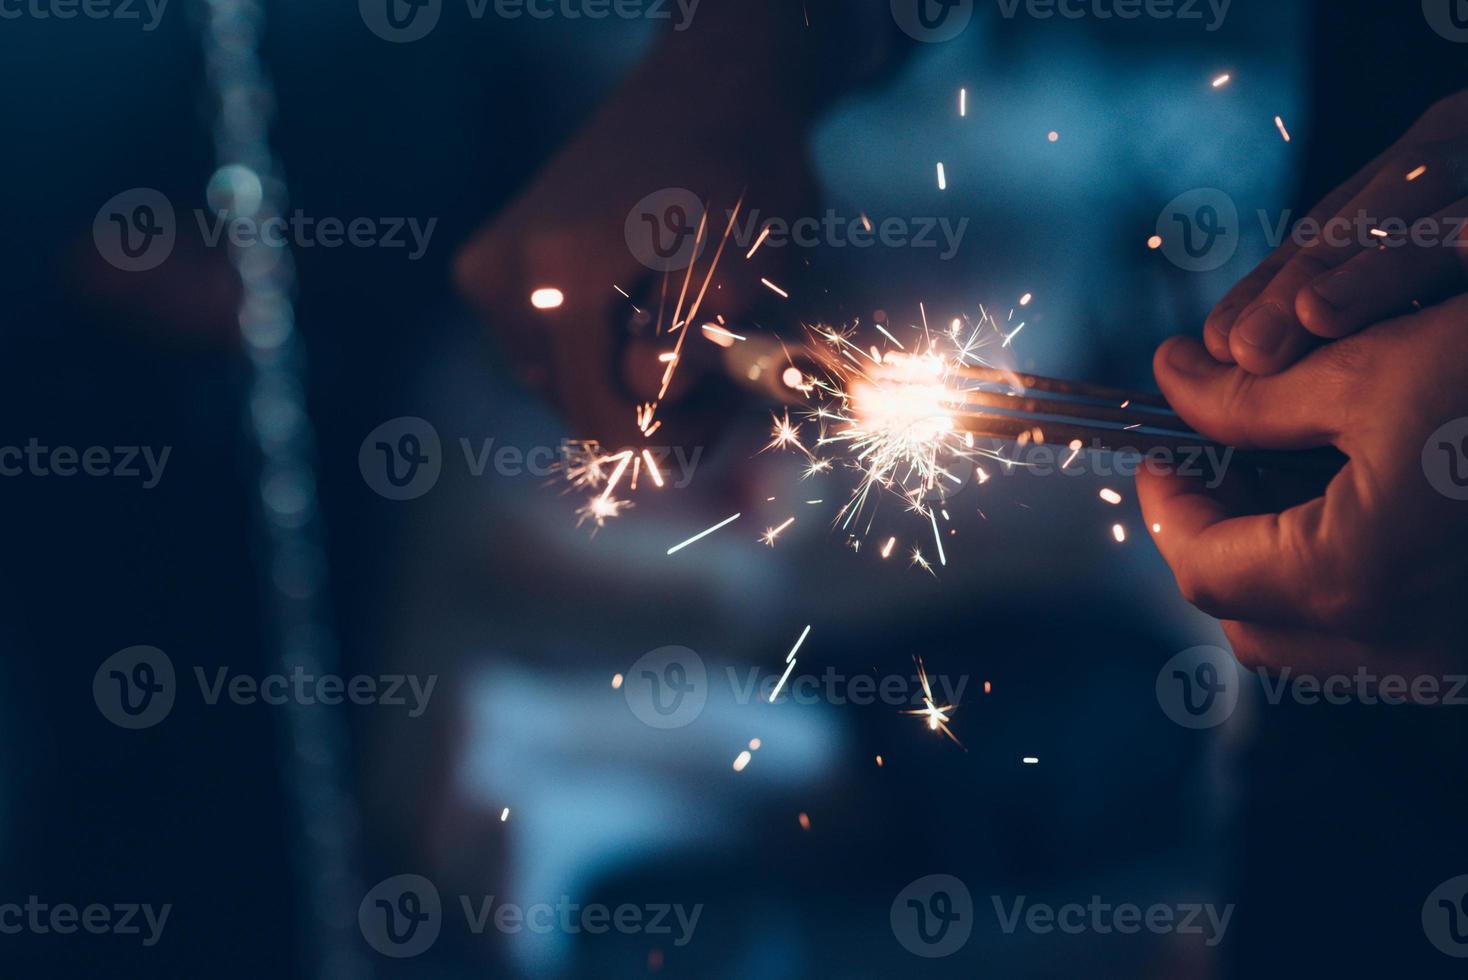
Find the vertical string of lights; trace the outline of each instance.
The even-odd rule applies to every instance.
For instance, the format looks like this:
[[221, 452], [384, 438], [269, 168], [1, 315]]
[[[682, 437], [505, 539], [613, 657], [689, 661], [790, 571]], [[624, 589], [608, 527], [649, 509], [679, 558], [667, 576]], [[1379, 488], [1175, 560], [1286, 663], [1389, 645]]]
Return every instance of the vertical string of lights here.
[[[229, 249], [242, 283], [238, 327], [250, 366], [246, 420], [259, 452], [258, 501], [267, 634], [274, 640], [277, 669], [288, 676], [297, 668], [317, 676], [337, 670], [338, 655], [327, 597], [327, 568], [314, 472], [315, 438], [307, 412], [304, 355], [294, 318], [295, 274], [290, 249], [259, 243]], [[304, 896], [298, 915], [301, 946], [312, 975], [333, 980], [370, 977], [372, 971], [355, 930], [355, 912], [363, 890], [354, 870], [359, 819], [348, 783], [348, 733], [341, 715], [317, 705], [289, 703], [284, 712], [284, 775], [295, 810], [291, 858]], [[217, 168], [206, 191], [211, 208], [260, 223], [286, 215], [288, 193], [268, 141], [276, 101], [259, 49], [265, 21], [262, 0], [203, 0], [202, 36]]]

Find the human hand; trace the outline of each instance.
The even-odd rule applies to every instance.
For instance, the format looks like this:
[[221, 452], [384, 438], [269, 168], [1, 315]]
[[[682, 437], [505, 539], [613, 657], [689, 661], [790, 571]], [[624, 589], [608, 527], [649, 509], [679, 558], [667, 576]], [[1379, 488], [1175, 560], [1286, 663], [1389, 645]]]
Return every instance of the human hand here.
[[1322, 495], [1277, 512], [1266, 500], [1271, 488], [1234, 471], [1217, 493], [1175, 475], [1139, 472], [1138, 493], [1146, 520], [1186, 599], [1220, 620], [1240, 662], [1276, 667], [1385, 665], [1431, 669], [1467, 661], [1461, 607], [1468, 571], [1468, 487], [1455, 498], [1458, 480], [1468, 486], [1468, 420], [1445, 441], [1438, 428], [1468, 415], [1468, 359], [1462, 354], [1468, 309], [1468, 294], [1426, 310], [1378, 324], [1312, 351], [1278, 374], [1263, 376], [1217, 361], [1195, 340], [1174, 337], [1159, 348], [1153, 367], [1163, 392], [1181, 416], [1202, 435], [1245, 448], [1288, 450], [1333, 444], [1350, 458]]
[[[658, 396], [665, 367], [657, 355], [673, 349], [676, 337], [656, 336], [647, 316], [637, 317], [633, 304], [657, 318], [664, 274], [648, 268], [624, 232], [630, 213], [644, 198], [685, 188], [708, 207], [705, 243], [682, 313], [686, 316], [727, 224], [727, 214], [741, 197], [767, 214], [795, 214], [814, 190], [802, 149], [803, 107], [780, 91], [790, 68], [778, 45], [791, 30], [771, 27], [772, 4], [712, 4], [692, 29], [669, 37], [517, 198], [459, 253], [455, 270], [457, 285], [500, 338], [521, 380], [563, 412], [577, 435], [620, 447], [638, 438], [635, 407]], [[723, 388], [714, 383], [719, 350], [694, 325], [682, 348], [665, 404], [696, 395], [704, 417], [728, 414], [710, 410]], [[760, 293], [759, 272], [725, 275], [744, 255], [730, 243], [700, 311], [699, 324], [720, 313], [737, 318]], [[661, 413], [663, 438], [699, 438], [713, 424], [709, 418], [692, 419], [693, 411]], [[685, 275], [682, 264], [669, 273], [663, 331], [666, 335]], [[529, 294], [541, 286], [560, 289], [565, 301], [556, 309], [533, 310]], [[696, 225], [699, 215], [684, 213], [681, 220]], [[756, 263], [775, 261], [766, 253]]]
[[1468, 281], [1468, 243], [1462, 235], [1468, 203], [1468, 91], [1438, 102], [1397, 142], [1319, 204], [1282, 245], [1230, 291], [1207, 318], [1203, 337], [1208, 350], [1219, 362], [1234, 363], [1254, 374], [1272, 374], [1286, 369], [1315, 345], [1317, 338], [1338, 339], [1413, 308], [1414, 301], [1430, 305], [1460, 291]]

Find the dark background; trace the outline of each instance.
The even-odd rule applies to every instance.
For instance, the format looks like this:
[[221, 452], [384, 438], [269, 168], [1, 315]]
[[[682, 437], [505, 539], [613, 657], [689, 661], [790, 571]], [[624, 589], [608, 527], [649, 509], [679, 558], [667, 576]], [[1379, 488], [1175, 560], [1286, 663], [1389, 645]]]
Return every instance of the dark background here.
[[[273, 135], [295, 205], [314, 215], [437, 217], [427, 256], [351, 248], [297, 251], [298, 300], [341, 671], [439, 674], [432, 710], [412, 721], [379, 708], [346, 708], [362, 883], [409, 871], [430, 876], [446, 896], [705, 903], [696, 938], [681, 950], [643, 936], [474, 937], [450, 925], [430, 955], [399, 962], [359, 949], [380, 976], [645, 976], [655, 946], [666, 976], [1448, 976], [1462, 969], [1425, 942], [1418, 913], [1432, 887], [1468, 869], [1462, 824], [1461, 709], [1295, 708], [1249, 699], [1225, 727], [1192, 733], [1167, 722], [1152, 693], [1157, 667], [1181, 648], [1221, 641], [1216, 626], [1183, 605], [1126, 501], [1133, 539], [1118, 549], [1092, 481], [1010, 480], [983, 499], [941, 577], [856, 556], [814, 519], [769, 551], [754, 542], [754, 522], [669, 569], [661, 549], [752, 499], [805, 492], [787, 460], [756, 456], [767, 422], [758, 404], [736, 412], [689, 492], [662, 507], [649, 500], [594, 537], [572, 527], [575, 502], [529, 478], [473, 478], [447, 463], [438, 488], [412, 503], [382, 500], [361, 479], [356, 451], [370, 429], [396, 415], [429, 418], [454, 454], [458, 436], [531, 446], [578, 435], [512, 380], [493, 329], [460, 303], [450, 280], [452, 256], [588, 117], [652, 40], [644, 24], [469, 21], [452, 5], [430, 39], [390, 46], [366, 31], [352, 3], [267, 3], [265, 54], [280, 100]], [[0, 478], [6, 529], [0, 549], [0, 901], [174, 903], [157, 948], [116, 936], [0, 936], [0, 974], [20, 976], [309, 976], [319, 942], [303, 898], [299, 814], [283, 780], [291, 733], [277, 708], [205, 705], [185, 688], [166, 722], [138, 733], [109, 725], [88, 696], [98, 663], [134, 643], [161, 647], [181, 669], [273, 670], [256, 523], [256, 457], [245, 421], [248, 374], [230, 318], [238, 287], [218, 253], [187, 241], [145, 285], [109, 273], [92, 250], [90, 224], [102, 201], [131, 186], [157, 187], [182, 211], [200, 206], [213, 161], [195, 7], [175, 0], [154, 33], [111, 21], [1, 20], [0, 444], [173, 446], [159, 487], [106, 479]], [[1188, 275], [1141, 247], [1163, 202], [1196, 185], [1225, 187], [1245, 210], [1308, 206], [1398, 136], [1434, 100], [1464, 86], [1464, 50], [1430, 31], [1416, 3], [1236, 3], [1221, 31], [1168, 22], [1005, 21], [984, 3], [965, 37], [948, 45], [895, 45], [885, 71], [832, 95], [807, 144], [827, 200], [849, 212], [921, 213], [931, 207], [931, 161], [959, 84], [970, 87], [971, 126], [949, 140], [950, 209], [974, 219], [961, 258], [816, 252], [790, 280], [827, 289], [802, 315], [840, 316], [877, 308], [1006, 306], [1035, 291], [1026, 368], [1145, 387], [1151, 347], [1170, 333], [1197, 329], [1210, 304], [1266, 250], [1258, 230], [1217, 275]], [[805, 623], [814, 624], [802, 665], [901, 674], [920, 653], [932, 672], [972, 678], [954, 724], [966, 752], [888, 708], [720, 705], [681, 735], [638, 726], [608, 679], [655, 646], [688, 645], [714, 668], [773, 665]], [[1050, 900], [1236, 902], [1228, 939], [1215, 951], [1182, 938], [1004, 935], [985, 917], [990, 893]], [[950, 960], [918, 961], [892, 940], [886, 909], [904, 883], [937, 871], [964, 878], [980, 906], [975, 939]], [[766, 743], [743, 774], [728, 762], [756, 734]], [[1227, 69], [1232, 87], [1213, 94], [1206, 80]], [[1275, 112], [1291, 125], [1288, 147], [1272, 129]]]

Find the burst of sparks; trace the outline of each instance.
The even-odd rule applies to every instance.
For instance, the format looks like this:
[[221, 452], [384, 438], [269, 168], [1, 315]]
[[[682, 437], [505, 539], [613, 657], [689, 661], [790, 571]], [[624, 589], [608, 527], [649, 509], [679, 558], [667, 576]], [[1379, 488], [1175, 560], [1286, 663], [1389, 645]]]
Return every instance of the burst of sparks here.
[[944, 734], [962, 748], [962, 744], [947, 725], [956, 710], [958, 706], [949, 704], [939, 705], [935, 700], [924, 664], [920, 657], [913, 657], [922, 689], [924, 707], [906, 711], [902, 713], [923, 717], [930, 730]]
[[604, 527], [606, 520], [619, 516], [621, 512], [635, 506], [632, 502], [604, 495], [590, 497], [586, 504], [576, 510], [576, 526], [580, 527], [589, 520], [594, 522], [596, 530]]
[[[804, 453], [810, 461], [807, 476], [839, 464], [859, 474], [855, 488], [835, 516], [835, 524], [848, 533], [865, 534], [871, 526], [863, 517], [883, 491], [901, 498], [906, 509], [931, 521], [940, 565], [947, 561], [936, 519], [948, 496], [966, 484], [960, 466], [981, 458], [1004, 459], [995, 450], [976, 447], [974, 438], [956, 423], [970, 391], [979, 391], [986, 382], [967, 381], [963, 374], [968, 368], [993, 366], [981, 356], [986, 347], [1002, 348], [1003, 335], [992, 315], [983, 309], [977, 322], [955, 317], [944, 330], [928, 326], [925, 306], [919, 306], [924, 326], [905, 345], [889, 330], [879, 327], [888, 347], [858, 343], [855, 326], [810, 326], [806, 352], [818, 370], [797, 373], [806, 381], [808, 408], [802, 420], [794, 420], [788, 412], [772, 416], [771, 438], [765, 449], [790, 449]], [[918, 554], [912, 562], [931, 572], [931, 566]]]
[[780, 416], [771, 415], [772, 424], [771, 435], [771, 440], [761, 451], [767, 451], [773, 449], [789, 449], [793, 448], [803, 453], [809, 458], [813, 458], [811, 453], [800, 440], [799, 426], [791, 423], [788, 410]]

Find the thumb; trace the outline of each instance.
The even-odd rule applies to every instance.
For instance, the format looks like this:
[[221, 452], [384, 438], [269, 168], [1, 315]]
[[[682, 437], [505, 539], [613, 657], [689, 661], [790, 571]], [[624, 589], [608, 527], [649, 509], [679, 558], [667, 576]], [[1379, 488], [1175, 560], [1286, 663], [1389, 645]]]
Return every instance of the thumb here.
[[1154, 358], [1154, 374], [1165, 397], [1180, 417], [1202, 435], [1240, 448], [1285, 450], [1310, 448], [1334, 443], [1338, 436], [1346, 387], [1334, 376], [1327, 357], [1313, 353], [1284, 372], [1272, 375], [1256, 375], [1214, 359], [1201, 343], [1190, 338], [1175, 337], [1161, 344]]

